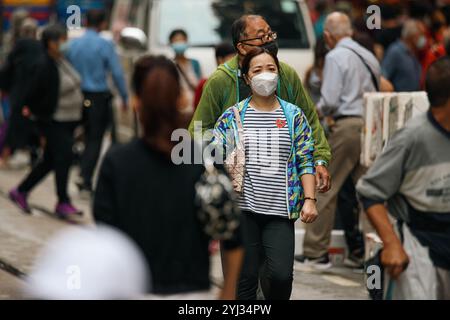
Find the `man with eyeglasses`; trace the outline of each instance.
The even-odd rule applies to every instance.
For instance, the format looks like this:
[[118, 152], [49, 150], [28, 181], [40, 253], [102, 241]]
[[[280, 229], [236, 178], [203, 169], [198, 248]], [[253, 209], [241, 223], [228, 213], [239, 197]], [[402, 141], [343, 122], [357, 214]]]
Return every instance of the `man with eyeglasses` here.
[[[235, 21], [232, 26], [232, 34], [233, 44], [238, 54], [232, 59], [220, 66], [211, 76], [206, 84], [198, 106], [189, 127], [189, 131], [193, 134], [195, 122], [201, 122], [202, 132], [213, 128], [217, 120], [225, 110], [240, 101], [248, 97], [251, 93], [250, 87], [245, 82], [240, 71], [240, 66], [246, 54], [256, 47], [263, 47], [276, 55], [278, 51], [277, 38], [277, 33], [271, 30], [270, 26], [262, 16], [256, 15], [244, 15]], [[316, 178], [318, 190], [323, 193], [329, 190], [331, 182], [327, 167], [331, 157], [331, 151], [320, 123], [314, 104], [304, 88], [295, 70], [287, 64], [280, 62], [280, 80], [278, 86], [277, 94], [280, 98], [300, 107], [304, 112], [313, 131], [313, 137], [315, 141], [315, 150], [314, 154], [316, 169]]]

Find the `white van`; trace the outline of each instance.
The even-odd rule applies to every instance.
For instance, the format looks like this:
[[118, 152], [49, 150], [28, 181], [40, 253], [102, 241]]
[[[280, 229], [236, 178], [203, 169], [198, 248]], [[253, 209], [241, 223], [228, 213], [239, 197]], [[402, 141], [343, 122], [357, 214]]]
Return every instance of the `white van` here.
[[280, 59], [295, 68], [302, 79], [306, 70], [313, 62], [313, 49], [315, 38], [307, 6], [304, 0], [160, 0], [116, 0], [112, 14], [112, 31], [117, 34], [122, 32], [122, 38], [133, 38], [141, 45], [145, 43], [145, 50], [153, 54], [164, 54], [172, 58], [173, 54], [168, 44], [168, 38], [171, 31], [175, 29], [181, 28], [188, 32], [190, 48], [185, 55], [200, 61], [204, 78], [208, 76], [216, 69], [214, 46], [223, 41], [231, 41], [231, 26], [234, 20], [245, 13], [256, 13], [265, 17], [273, 30], [278, 33], [279, 55]]

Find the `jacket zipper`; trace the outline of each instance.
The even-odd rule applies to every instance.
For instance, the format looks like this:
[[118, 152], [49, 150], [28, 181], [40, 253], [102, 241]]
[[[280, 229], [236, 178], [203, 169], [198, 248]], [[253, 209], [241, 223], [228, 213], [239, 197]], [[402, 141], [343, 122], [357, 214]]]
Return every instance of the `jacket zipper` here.
[[292, 125], [292, 139], [293, 139], [291, 148], [291, 152], [286, 163], [286, 202], [288, 214], [288, 218], [291, 219], [291, 214], [289, 204], [289, 200], [288, 181], [288, 164], [289, 160], [291, 157], [292, 156], [294, 147], [293, 146], [295, 142], [294, 139], [294, 125], [297, 114], [295, 114], [293, 118]]

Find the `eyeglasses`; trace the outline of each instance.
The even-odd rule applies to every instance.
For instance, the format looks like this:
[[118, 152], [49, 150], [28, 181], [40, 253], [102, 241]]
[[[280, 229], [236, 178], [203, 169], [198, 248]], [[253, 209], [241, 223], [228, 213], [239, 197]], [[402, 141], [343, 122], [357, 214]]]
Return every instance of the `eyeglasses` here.
[[244, 42], [250, 41], [259, 40], [264, 43], [276, 40], [277, 38], [277, 32], [270, 32], [260, 37], [255, 38], [247, 39], [240, 40], [240, 42], [246, 43]]

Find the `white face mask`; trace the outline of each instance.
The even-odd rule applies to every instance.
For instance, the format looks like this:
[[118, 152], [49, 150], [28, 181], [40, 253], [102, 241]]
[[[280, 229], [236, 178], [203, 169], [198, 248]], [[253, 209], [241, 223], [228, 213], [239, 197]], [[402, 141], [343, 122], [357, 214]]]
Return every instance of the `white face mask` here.
[[276, 91], [278, 83], [278, 74], [270, 72], [264, 72], [255, 76], [251, 79], [251, 89], [259, 95], [266, 97], [271, 95]]

